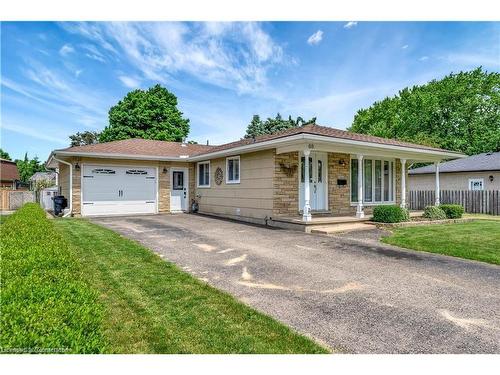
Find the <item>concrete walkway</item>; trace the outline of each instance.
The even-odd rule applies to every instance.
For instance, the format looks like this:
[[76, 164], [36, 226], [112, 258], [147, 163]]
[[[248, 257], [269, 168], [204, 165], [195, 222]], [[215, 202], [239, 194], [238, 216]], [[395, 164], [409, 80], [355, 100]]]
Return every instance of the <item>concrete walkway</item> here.
[[[358, 232], [355, 239], [345, 236], [332, 237], [266, 228], [200, 216], [182, 214], [92, 219], [97, 223], [104, 225], [143, 244], [188, 272], [218, 288], [227, 291], [246, 303], [278, 319], [299, 331], [330, 347], [356, 353], [500, 353], [500, 267], [438, 255], [403, 250], [374, 242], [377, 234], [370, 231]], [[366, 241], [358, 239], [361, 233], [366, 233]]]

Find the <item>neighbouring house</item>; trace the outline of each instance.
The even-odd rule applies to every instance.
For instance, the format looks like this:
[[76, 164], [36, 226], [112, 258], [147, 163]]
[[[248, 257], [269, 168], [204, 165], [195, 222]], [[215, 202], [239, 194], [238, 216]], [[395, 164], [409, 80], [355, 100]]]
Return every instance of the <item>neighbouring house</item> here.
[[29, 180], [30, 184], [30, 190], [33, 190], [35, 185], [38, 181], [44, 181], [42, 180], [48, 181], [54, 184], [55, 185], [57, 185], [57, 173], [55, 172], [37, 172], [32, 175]]
[[19, 174], [16, 163], [12, 161], [4, 159], [0, 159], [0, 188], [14, 189], [13, 190], [17, 189], [17, 186], [20, 179]]
[[[471, 156], [466, 158], [453, 160], [439, 164], [440, 186], [441, 190], [500, 190], [500, 152], [491, 152]], [[421, 191], [424, 190], [433, 190], [435, 185], [435, 179], [436, 165], [430, 165], [409, 170], [409, 190]]]
[[47, 167], [57, 169], [59, 173], [59, 183], [62, 194], [68, 198], [70, 213], [76, 216], [146, 214], [190, 211], [192, 199], [199, 204], [199, 212], [258, 223], [264, 223], [286, 217], [308, 222], [315, 213], [343, 216], [350, 215], [362, 218], [373, 206], [387, 204], [406, 205], [406, 173], [408, 165], [415, 162], [431, 162], [464, 157], [460, 153], [388, 139], [359, 134], [317, 125], [307, 125], [277, 133], [215, 146], [137, 139], [133, 139], [54, 150], [46, 163]]

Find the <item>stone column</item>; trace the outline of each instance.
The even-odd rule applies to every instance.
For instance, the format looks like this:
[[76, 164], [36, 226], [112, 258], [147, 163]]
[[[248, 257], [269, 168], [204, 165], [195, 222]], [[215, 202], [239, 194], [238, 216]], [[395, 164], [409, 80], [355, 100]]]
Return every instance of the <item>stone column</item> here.
[[312, 221], [310, 202], [310, 187], [309, 182], [310, 178], [309, 173], [309, 162], [310, 150], [305, 148], [304, 152], [304, 198], [303, 217], [303, 221], [308, 221], [306, 222]]
[[440, 203], [440, 190], [439, 171], [439, 162], [435, 162], [435, 204], [437, 207]]
[[406, 208], [406, 159], [401, 159], [401, 205], [399, 205], [403, 208]]
[[356, 212], [356, 217], [359, 218], [364, 218], [363, 196], [364, 192], [363, 191], [363, 160], [364, 156], [359, 154], [357, 155], [358, 165], [358, 202]]

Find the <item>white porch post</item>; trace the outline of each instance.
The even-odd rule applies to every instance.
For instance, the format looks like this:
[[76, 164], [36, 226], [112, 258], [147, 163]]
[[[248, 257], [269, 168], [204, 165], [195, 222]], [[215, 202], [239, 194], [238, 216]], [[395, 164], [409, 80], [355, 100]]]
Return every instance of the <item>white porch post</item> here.
[[359, 218], [364, 218], [363, 196], [363, 157], [365, 156], [357, 154], [358, 166], [358, 202], [356, 212], [356, 217]]
[[309, 183], [310, 179], [309, 172], [309, 162], [310, 150], [305, 148], [304, 152], [304, 198], [303, 217], [303, 221], [307, 221], [307, 222], [312, 220], [310, 202], [310, 187]]
[[437, 207], [440, 203], [440, 190], [439, 171], [439, 162], [435, 162], [435, 204]]
[[406, 159], [401, 159], [401, 205], [399, 205], [403, 208], [406, 208]]

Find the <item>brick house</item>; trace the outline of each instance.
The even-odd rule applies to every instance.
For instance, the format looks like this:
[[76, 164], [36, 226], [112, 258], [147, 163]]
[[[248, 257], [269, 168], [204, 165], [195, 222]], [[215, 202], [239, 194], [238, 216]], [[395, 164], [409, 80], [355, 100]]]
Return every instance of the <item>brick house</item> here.
[[376, 205], [395, 204], [406, 205], [407, 165], [416, 162], [439, 162], [445, 159], [462, 158], [462, 154], [415, 144], [354, 133], [317, 125], [307, 125], [278, 133], [216, 146], [210, 146], [138, 139], [134, 139], [54, 150], [47, 161], [47, 167], [58, 169], [61, 192], [68, 198], [71, 214], [77, 216], [147, 214], [189, 211], [193, 200], [199, 204], [199, 212], [257, 223], [266, 223], [284, 218], [308, 222], [317, 214], [363, 218]]
[[17, 184], [20, 178], [16, 163], [12, 161], [4, 159], [0, 159], [0, 187], [6, 189], [11, 189], [15, 190], [17, 188]]

